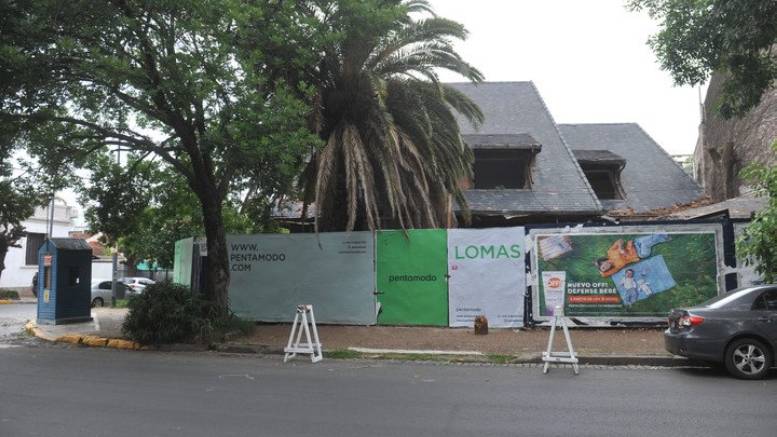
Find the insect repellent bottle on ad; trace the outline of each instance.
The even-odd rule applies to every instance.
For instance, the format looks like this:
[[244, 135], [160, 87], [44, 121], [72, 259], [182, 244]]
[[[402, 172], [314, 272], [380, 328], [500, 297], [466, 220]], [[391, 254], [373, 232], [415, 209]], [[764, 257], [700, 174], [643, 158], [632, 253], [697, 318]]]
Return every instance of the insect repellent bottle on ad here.
[[556, 306], [562, 307], [562, 312], [563, 314], [565, 288], [566, 282], [566, 271], [543, 271], [542, 276], [545, 304], [545, 307], [543, 315], [548, 316], [554, 316]]

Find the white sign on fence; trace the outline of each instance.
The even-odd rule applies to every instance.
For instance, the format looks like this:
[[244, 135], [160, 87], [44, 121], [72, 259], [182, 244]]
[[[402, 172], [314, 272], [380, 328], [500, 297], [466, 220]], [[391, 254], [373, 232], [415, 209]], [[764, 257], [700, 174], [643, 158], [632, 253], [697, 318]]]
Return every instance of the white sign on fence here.
[[526, 288], [524, 246], [524, 227], [519, 227], [507, 228], [481, 229], [452, 229], [448, 231], [449, 312], [449, 322], [451, 327], [472, 327], [476, 316], [485, 314], [491, 327], [516, 327], [523, 326], [524, 296]]

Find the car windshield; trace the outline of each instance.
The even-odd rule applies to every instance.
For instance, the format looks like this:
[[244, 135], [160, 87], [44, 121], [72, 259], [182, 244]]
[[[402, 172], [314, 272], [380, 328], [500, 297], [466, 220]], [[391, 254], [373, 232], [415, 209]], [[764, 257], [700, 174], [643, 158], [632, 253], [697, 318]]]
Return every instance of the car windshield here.
[[707, 308], [714, 309], [722, 308], [732, 303], [737, 301], [741, 298], [748, 295], [751, 292], [757, 288], [746, 288], [733, 291], [717, 297], [705, 302], [702, 306]]

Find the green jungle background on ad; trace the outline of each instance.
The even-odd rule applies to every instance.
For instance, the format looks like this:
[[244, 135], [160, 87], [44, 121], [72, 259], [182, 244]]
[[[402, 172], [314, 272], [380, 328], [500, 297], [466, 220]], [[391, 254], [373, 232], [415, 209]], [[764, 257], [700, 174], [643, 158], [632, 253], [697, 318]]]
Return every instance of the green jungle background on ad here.
[[[677, 285], [670, 289], [634, 303], [630, 307], [612, 308], [598, 308], [594, 305], [589, 305], [587, 310], [565, 308], [565, 316], [650, 316], [665, 317], [672, 308], [692, 306], [716, 296], [718, 285], [716, 281], [717, 269], [715, 238], [714, 233], [686, 234], [670, 234], [671, 240], [652, 247], [650, 257], [662, 255], [670, 272]], [[595, 259], [606, 256], [608, 248], [620, 238], [627, 242], [651, 233], [637, 234], [577, 235], [571, 235], [573, 250], [557, 258], [545, 262], [538, 253], [538, 263], [539, 271], [566, 271], [566, 283], [573, 282], [607, 282], [615, 286], [612, 277], [603, 279], [594, 264]], [[540, 291], [540, 315], [545, 313], [544, 289]]]

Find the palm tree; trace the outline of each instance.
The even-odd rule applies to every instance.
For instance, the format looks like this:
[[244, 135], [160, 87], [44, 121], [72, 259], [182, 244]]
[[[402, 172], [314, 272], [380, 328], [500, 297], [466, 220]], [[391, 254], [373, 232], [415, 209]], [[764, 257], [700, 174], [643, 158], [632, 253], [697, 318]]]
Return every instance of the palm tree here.
[[301, 179], [305, 206], [315, 201], [316, 230], [346, 230], [388, 227], [414, 228], [423, 227], [445, 227], [451, 224], [454, 200], [466, 212], [466, 203], [460, 188], [462, 181], [471, 178], [472, 152], [462, 141], [454, 110], [476, 125], [482, 122], [483, 116], [478, 107], [463, 94], [439, 81], [437, 70], [450, 70], [473, 82], [482, 82], [482, 74], [462, 59], [452, 46], [453, 41], [466, 39], [467, 32], [461, 24], [436, 16], [426, 0], [319, 0], [313, 13], [324, 26], [338, 37], [328, 45], [318, 68], [314, 110], [315, 128], [325, 144], [323, 148], [314, 153]]

